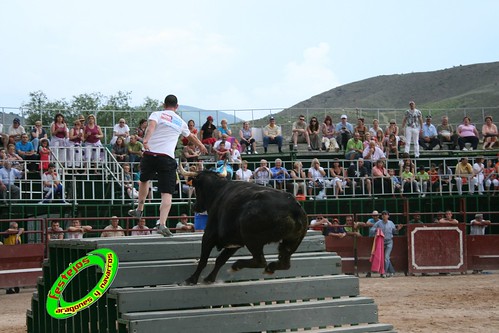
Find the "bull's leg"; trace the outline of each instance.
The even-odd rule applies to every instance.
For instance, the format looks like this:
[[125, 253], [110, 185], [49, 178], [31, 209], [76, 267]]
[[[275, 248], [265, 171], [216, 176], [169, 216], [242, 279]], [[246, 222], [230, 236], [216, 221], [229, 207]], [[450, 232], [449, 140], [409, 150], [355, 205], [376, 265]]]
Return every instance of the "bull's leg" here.
[[211, 252], [211, 251], [215, 245], [215, 241], [213, 240], [208, 239], [203, 236], [201, 254], [196, 271], [187, 279], [184, 282], [184, 284], [189, 285], [193, 285], [197, 284], [200, 275], [202, 271], [206, 266], [207, 265], [207, 261]]
[[269, 263], [265, 268], [265, 273], [269, 274], [273, 274], [277, 270], [286, 270], [290, 268], [290, 260], [291, 256], [296, 250], [302, 241], [302, 237], [297, 239], [286, 239], [281, 241], [278, 248], [279, 253], [278, 260], [274, 262]]
[[250, 259], [240, 259], [235, 262], [232, 266], [232, 271], [237, 271], [243, 268], [262, 268], [266, 266], [266, 260], [263, 253], [263, 244], [253, 245], [247, 243], [247, 247], [249, 251], [254, 257]]
[[204, 282], [209, 283], [213, 283], [215, 280], [218, 273], [220, 269], [227, 261], [239, 248], [235, 247], [233, 248], [224, 248], [217, 258], [215, 264], [215, 266], [208, 276], [204, 279]]

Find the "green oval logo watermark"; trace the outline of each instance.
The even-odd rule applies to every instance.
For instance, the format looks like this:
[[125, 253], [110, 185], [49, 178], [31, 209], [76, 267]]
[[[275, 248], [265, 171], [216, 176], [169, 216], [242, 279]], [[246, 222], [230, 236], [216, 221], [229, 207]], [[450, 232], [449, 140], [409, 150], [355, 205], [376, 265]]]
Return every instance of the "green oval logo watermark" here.
[[[56, 319], [64, 319], [73, 316], [78, 312], [87, 308], [97, 301], [101, 297], [103, 296], [112, 283], [117, 273], [118, 267], [118, 257], [111, 249], [98, 249], [89, 253], [75, 262], [70, 264], [68, 268], [60, 275], [53, 285], [49, 292], [47, 297], [46, 308], [49, 315]], [[63, 292], [72, 279], [79, 274], [83, 270], [92, 266], [99, 266], [103, 273], [101, 278], [90, 292], [77, 301], [69, 302], [65, 301], [63, 297]]]

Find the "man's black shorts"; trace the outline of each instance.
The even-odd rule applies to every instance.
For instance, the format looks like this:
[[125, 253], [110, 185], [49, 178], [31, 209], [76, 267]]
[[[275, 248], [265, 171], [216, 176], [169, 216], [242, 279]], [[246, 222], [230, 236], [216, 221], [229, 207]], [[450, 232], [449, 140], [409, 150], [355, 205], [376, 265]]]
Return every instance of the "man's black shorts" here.
[[147, 154], [144, 154], [140, 163], [140, 181], [143, 182], [158, 179], [158, 189], [160, 193], [168, 193], [173, 194], [175, 191], [177, 177], [176, 174], [177, 165], [176, 160], [166, 155], [159, 155], [151, 153]]

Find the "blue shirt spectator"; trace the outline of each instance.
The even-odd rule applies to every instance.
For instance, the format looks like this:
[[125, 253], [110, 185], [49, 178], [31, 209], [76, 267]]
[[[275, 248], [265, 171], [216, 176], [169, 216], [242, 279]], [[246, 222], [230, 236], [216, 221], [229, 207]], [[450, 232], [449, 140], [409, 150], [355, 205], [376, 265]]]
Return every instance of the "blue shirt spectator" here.
[[435, 126], [427, 121], [427, 122], [424, 123], [422, 128], [423, 136], [424, 137], [428, 137], [432, 138], [434, 137], [436, 138], [438, 134]]
[[270, 169], [270, 171], [272, 175], [272, 177], [276, 183], [276, 188], [281, 189], [285, 188], [284, 187], [284, 181], [286, 178], [290, 178], [290, 175], [288, 171], [283, 167], [282, 166], [282, 160], [278, 158], [278, 159], [275, 160], [275, 166]]

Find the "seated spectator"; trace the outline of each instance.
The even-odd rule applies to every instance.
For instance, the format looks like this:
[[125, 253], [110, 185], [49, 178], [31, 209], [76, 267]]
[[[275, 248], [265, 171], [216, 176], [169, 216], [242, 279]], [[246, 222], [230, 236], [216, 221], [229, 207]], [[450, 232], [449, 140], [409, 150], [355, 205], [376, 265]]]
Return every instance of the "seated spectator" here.
[[9, 224], [9, 228], [4, 232], [9, 233], [3, 237], [5, 237], [3, 243], [5, 245], [18, 245], [22, 243], [20, 236], [21, 236], [24, 231], [24, 228], [19, 228], [17, 222], [10, 222]]
[[306, 190], [306, 174], [304, 170], [303, 171], [303, 166], [302, 162], [298, 161], [296, 161], [293, 166], [293, 169], [289, 171], [290, 176], [293, 182], [289, 185], [292, 186], [292, 192], [295, 197], [297, 196], [300, 191], [302, 195], [305, 195], [307, 191]]
[[133, 185], [134, 177], [131, 171], [131, 169], [130, 164], [126, 163], [124, 164], [123, 165], [123, 169], [124, 175], [123, 173], [124, 181], [124, 187], [127, 194], [129, 198], [134, 199], [138, 199], [138, 191]]
[[419, 139], [419, 145], [425, 150], [433, 150], [439, 143], [437, 130], [435, 126], [431, 123], [432, 118], [429, 114], [426, 118], [426, 122], [423, 125], [421, 130], [422, 132]]
[[113, 145], [115, 144], [118, 138], [122, 138], [125, 143], [129, 142], [130, 135], [130, 131], [129, 127], [126, 123], [125, 119], [121, 118], [120, 120], [119, 118], [119, 123], [114, 125], [113, 130], [113, 136], [111, 139], [110, 144]]
[[10, 161], [4, 161], [4, 165], [3, 168], [0, 168], [0, 194], [4, 204], [7, 204], [7, 199], [12, 200], [19, 200], [21, 195], [20, 187], [15, 184], [15, 180], [22, 178], [23, 174], [19, 170], [12, 168], [12, 165]]
[[428, 173], [426, 171], [425, 167], [421, 165], [418, 170], [418, 171], [415, 176], [415, 180], [416, 180], [419, 186], [419, 188], [422, 192], [422, 197], [425, 197], [425, 195], [428, 191], [428, 190], [430, 183], [430, 177]]
[[436, 192], [440, 193], [441, 191], [441, 186], [439, 177], [437, 167], [436, 165], [432, 163], [429, 172], [428, 170], [428, 174], [430, 179], [430, 188], [432, 192]]
[[335, 126], [333, 125], [331, 116], [327, 115], [324, 120], [324, 122], [322, 125], [322, 150], [329, 152], [335, 152], [339, 151], [339, 146], [337, 141], [336, 140], [336, 133]]
[[[68, 167], [74, 167], [79, 168], [82, 166], [83, 156], [83, 150], [82, 148], [84, 136], [83, 122], [79, 119], [76, 119], [73, 123], [73, 127], [69, 131], [68, 148]], [[84, 123], [84, 117], [83, 120]]]
[[373, 119], [373, 126], [369, 128], [369, 131], [371, 135], [371, 137], [378, 137], [378, 132], [382, 132], [381, 133], [384, 137], [384, 132], [382, 128], [379, 125], [379, 120], [377, 119]]
[[[471, 119], [466, 116], [463, 119], [463, 124], [459, 125], [457, 131], [459, 136], [458, 141], [459, 146], [461, 150], [476, 150], [478, 146], [479, 138], [479, 134], [475, 126], [471, 123]], [[471, 147], [468, 149], [466, 146], [467, 143], [471, 144]]]
[[482, 127], [483, 143], [483, 149], [493, 149], [493, 148], [495, 144], [496, 146], [498, 134], [499, 135], [497, 126], [491, 121], [493, 121], [491, 116], [486, 116], [485, 119], [485, 123]]
[[390, 155], [393, 154], [395, 155], [396, 159], [399, 159], [399, 153], [397, 141], [395, 136], [393, 133], [389, 135], [389, 136], [385, 142], [385, 153], [387, 158], [390, 158]]
[[404, 137], [400, 136], [399, 132], [399, 128], [396, 123], [396, 121], [395, 119], [391, 119], [389, 122], [389, 124], [386, 129], [384, 135], [385, 138], [387, 138], [391, 135], [389, 134], [394, 134], [396, 140], [397, 146], [398, 148], [400, 145], [401, 141], [405, 140], [404, 139]]
[[[193, 119], [189, 120], [187, 124], [188, 126], [189, 131], [193, 134], [197, 136], [198, 132], [195, 126], [195, 123]], [[188, 138], [182, 136], [182, 143], [184, 146], [188, 145], [189, 141]], [[142, 140], [137, 139], [140, 141]]]
[[499, 191], [499, 184], [498, 173], [495, 169], [493, 165], [492, 159], [488, 159], [487, 162], [487, 166], [484, 171], [485, 183], [485, 187], [487, 192], [490, 192], [492, 188], [494, 193], [498, 191]]
[[[34, 149], [33, 144], [29, 140], [27, 133], [21, 135], [21, 140], [16, 143], [16, 151], [19, 156], [25, 161], [35, 161], [39, 161], [39, 156]], [[35, 171], [38, 169], [38, 165], [34, 162], [31, 162], [27, 164], [28, 171]]]
[[102, 232], [101, 237], [123, 237], [125, 236], [125, 232], [124, 232], [122, 227], [119, 224], [119, 218], [116, 216], [112, 216], [110, 220], [110, 224], [103, 229], [106, 230]]
[[68, 229], [67, 238], [70, 239], [79, 239], [83, 238], [85, 232], [88, 232], [92, 230], [92, 226], [86, 225], [82, 226], [80, 222], [80, 220], [76, 219], [71, 221], [71, 225]]
[[333, 161], [332, 167], [329, 170], [329, 175], [331, 178], [331, 185], [334, 189], [334, 193], [336, 197], [338, 199], [338, 195], [342, 195], [344, 191], [343, 190], [346, 184], [345, 175], [345, 174], [344, 170], [339, 161], [336, 157]]
[[[43, 190], [44, 194], [43, 196], [43, 200], [39, 202], [39, 204], [52, 202], [55, 198], [59, 198], [62, 200], [64, 192], [63, 191], [63, 186], [61, 183], [59, 175], [56, 171], [56, 167], [54, 163], [49, 163], [47, 171], [43, 173], [42, 178]], [[66, 202], [63, 200], [64, 204]]]
[[[353, 216], [348, 214], [345, 218], [345, 224], [344, 229], [346, 233], [347, 236], [359, 237], [363, 237], [359, 230], [363, 226], [365, 226], [365, 223], [361, 222], [355, 222]], [[333, 219], [333, 224], [335, 220], [337, 220], [338, 219]]]
[[218, 138], [229, 142], [230, 143], [232, 143], [234, 139], [234, 137], [232, 137], [232, 132], [230, 128], [226, 119], [222, 119], [219, 127], [217, 127], [217, 134]]
[[193, 141], [189, 141], [184, 147], [182, 150], [182, 159], [183, 161], [192, 162], [198, 162], [199, 160], [200, 153]]
[[369, 143], [369, 146], [364, 149], [363, 148], [362, 156], [365, 162], [366, 167], [369, 173], [371, 170], [373, 165], [380, 159], [385, 159], [385, 155], [383, 151], [377, 146], [375, 141], [373, 140], [372, 139]]
[[404, 193], [420, 193], [419, 187], [417, 181], [415, 180], [415, 176], [411, 171], [409, 166], [406, 166], [404, 170], [401, 175], [402, 187]]
[[292, 138], [294, 146], [294, 150], [297, 150], [298, 146], [297, 144], [300, 143], [307, 143], [308, 149], [312, 150], [310, 142], [310, 138], [307, 124], [306, 124], [304, 115], [299, 115], [298, 120], [293, 123], [292, 128]]
[[468, 183], [469, 187], [469, 193], [474, 195], [474, 190], [476, 183], [476, 178], [472, 177], [474, 176], [473, 168], [469, 162], [467, 157], [462, 157], [458, 163], [455, 168], [455, 177], [454, 177], [458, 191], [459, 195], [462, 195], [462, 186]]
[[49, 140], [44, 138], [40, 140], [40, 142], [38, 150], [38, 154], [40, 158], [39, 170], [44, 171], [48, 170], [48, 164], [50, 163], [51, 157], [51, 151], [49, 145]]
[[330, 236], [338, 238], [342, 238], [346, 236], [347, 234], [345, 230], [341, 225], [340, 227], [339, 221], [337, 218], [333, 218], [332, 223], [325, 228], [324, 227], [323, 235], [326, 236]]
[[458, 220], [454, 219], [453, 216], [452, 211], [448, 210], [445, 213], [445, 217], [441, 218], [438, 222], [439, 223], [453, 224], [457, 224], [459, 223]]
[[242, 152], [246, 152], [248, 154], [257, 154], [256, 147], [256, 142], [253, 136], [252, 130], [249, 125], [250, 125], [249, 122], [245, 121], [242, 128], [241, 128], [239, 133]]
[[96, 124], [96, 120], [94, 115], [90, 114], [87, 118], [87, 123], [84, 129], [85, 155], [86, 162], [98, 162], [102, 161], [103, 157], [103, 153], [101, 139], [104, 137], [100, 126]]
[[364, 137], [365, 139], [363, 141], [363, 149], [367, 148], [368, 147], [371, 140], [375, 140], [376, 142], [376, 138], [373, 139], [370, 132], [367, 132]]
[[208, 149], [208, 153], [211, 153], [211, 148], [213, 145], [217, 140], [215, 137], [216, 126], [213, 123], [213, 118], [212, 116], [208, 116], [206, 121], [202, 126], [200, 132], [200, 138], [202, 143], [206, 145]]
[[51, 225], [52, 226], [47, 229], [47, 239], [48, 241], [55, 240], [60, 240], [64, 239], [64, 231], [60, 226], [59, 221], [55, 220], [51, 220]]
[[0, 168], [3, 168], [3, 162], [7, 160], [7, 156], [6, 152], [4, 148], [0, 148]]
[[440, 211], [438, 212], [437, 212], [435, 217], [433, 219], [433, 223], [439, 223], [439, 220], [443, 218], [445, 214], [443, 213], [445, 212]]
[[142, 143], [143, 143], [143, 140], [148, 123], [146, 119], [141, 119], [138, 126], [135, 130], [135, 135], [137, 136], [137, 140]]
[[438, 138], [441, 149], [448, 143], [450, 143], [449, 147], [450, 147], [451, 150], [458, 146], [458, 142], [457, 144], [458, 136], [455, 132], [453, 127], [448, 121], [448, 117], [443, 115], [442, 119], [442, 123], [437, 128]]
[[42, 121], [38, 120], [34, 122], [36, 123], [35, 124], [31, 131], [31, 137], [30, 139], [35, 151], [39, 151], [38, 150], [39, 143], [41, 139], [49, 139], [45, 130], [42, 126]]
[[438, 167], [438, 173], [439, 177], [440, 185], [443, 191], [446, 187], [448, 189], [449, 193], [452, 193], [452, 189], [453, 179], [452, 175], [453, 175], [451, 168], [448, 166], [444, 166], [444, 164], [440, 163]]
[[347, 172], [346, 185], [353, 189], [354, 194], [357, 193], [356, 187], [360, 187], [362, 190], [359, 191], [360, 194], [364, 194], [367, 192], [370, 197], [371, 195], [372, 184], [367, 168], [365, 167], [363, 158], [359, 158], [356, 163], [357, 164], [353, 163], [348, 167]]
[[349, 139], [346, 145], [346, 149], [345, 158], [349, 160], [354, 160], [359, 158], [362, 157], [363, 151], [363, 144], [361, 140], [360, 139], [360, 134], [358, 133], [354, 133], [353, 138]]
[[475, 163], [473, 165], [473, 172], [474, 176], [473, 179], [474, 183], [478, 186], [478, 189], [479, 195], [483, 195], [484, 189], [484, 184], [485, 176], [484, 174], [485, 166], [483, 162], [485, 157], [481, 156], [477, 156], [475, 159]]
[[3, 133], [3, 124], [0, 123], [0, 148], [6, 148], [9, 142], [9, 136]]
[[137, 140], [137, 136], [136, 135], [132, 135], [131, 137], [130, 135], [130, 141], [127, 146], [128, 152], [128, 158], [130, 163], [139, 163], [141, 159], [143, 154], [144, 148], [143, 144]]
[[221, 141], [218, 147], [219, 148], [215, 148], [216, 157], [216, 161], [221, 161], [230, 160], [231, 152], [229, 147], [225, 147], [227, 146], [225, 145], [229, 143], [225, 141]]
[[118, 136], [115, 142], [112, 147], [111, 152], [112, 154], [115, 158], [118, 163], [121, 163], [128, 162], [129, 158], [128, 153], [128, 148], [125, 144], [123, 137], [119, 136]]
[[193, 223], [189, 222], [187, 215], [188, 214], [182, 213], [179, 221], [176, 226], [176, 233], [184, 233], [193, 232], [195, 231], [195, 227]]
[[312, 117], [308, 126], [307, 127], [307, 135], [308, 133], [310, 143], [308, 149], [311, 150], [321, 150], [320, 129], [319, 123], [316, 117]]
[[230, 152], [230, 161], [232, 164], [235, 170], [237, 170], [239, 165], [241, 164], [242, 158], [238, 147], [238, 143], [236, 139], [232, 142], [232, 146]]
[[391, 178], [385, 166], [384, 161], [380, 159], [376, 163], [372, 170], [373, 181], [373, 185], [374, 193], [392, 193], [392, 185]]
[[421, 220], [421, 213], [419, 211], [415, 211], [411, 220], [409, 220], [409, 224], [421, 224], [425, 223]]
[[283, 140], [282, 136], [281, 127], [275, 124], [275, 119], [272, 115], [269, 119], [269, 124], [264, 127], [263, 130], [263, 140], [264, 152], [267, 153], [269, 143], [270, 144], [277, 144], [279, 153], [282, 153], [282, 144]]
[[330, 221], [321, 214], [319, 214], [315, 219], [311, 220], [309, 227], [310, 229], [318, 231], [322, 231], [329, 226], [331, 226], [331, 225]]
[[354, 128], [354, 132], [355, 132], [359, 133], [360, 137], [360, 140], [363, 141], [365, 140], [365, 135], [368, 131], [367, 127], [366, 127], [364, 122], [364, 118], [360, 117], [357, 119], [357, 123], [355, 127]]
[[6, 161], [10, 161], [13, 168], [18, 169], [16, 170], [23, 171], [24, 169], [24, 162], [21, 156], [20, 156], [16, 153], [16, 149], [14, 144], [9, 144], [7, 150], [5, 158]]
[[27, 132], [25, 131], [24, 127], [20, 124], [20, 119], [18, 118], [14, 118], [12, 125], [10, 126], [8, 131], [9, 139], [9, 143], [14, 143], [14, 144], [21, 140], [21, 135]]
[[146, 226], [146, 222], [145, 218], [140, 218], [137, 223], [132, 229], [131, 234], [131, 236], [146, 236], [151, 234], [151, 230]]
[[274, 184], [274, 187], [281, 190], [286, 188], [285, 180], [290, 178], [289, 172], [282, 165], [282, 160], [278, 158], [275, 161], [275, 166], [270, 169], [272, 176]]
[[267, 165], [267, 161], [263, 158], [260, 162], [260, 166], [259, 167], [255, 169], [253, 176], [256, 184], [264, 186], [271, 186], [270, 183], [270, 179], [271, 181], [272, 174], [270, 170]]
[[399, 177], [397, 175], [396, 177], [395, 170], [393, 169], [389, 169], [388, 171], [392, 185], [392, 189], [393, 193], [401, 193], [403, 192], [402, 183]]
[[310, 196], [310, 200], [314, 199], [312, 195], [314, 190], [317, 189], [321, 190], [318, 196], [319, 199], [324, 198], [325, 194], [325, 179], [326, 173], [323, 167], [321, 167], [318, 159], [314, 158], [311, 162], [311, 166], [308, 170], [308, 195]]
[[348, 141], [352, 138], [354, 131], [353, 125], [348, 122], [347, 121], [347, 117], [344, 113], [344, 115], [341, 115], [341, 120], [340, 122], [336, 124], [335, 130], [337, 134], [337, 139], [336, 137], [337, 143], [342, 146], [341, 147], [346, 153], [346, 149]]
[[246, 160], [242, 160], [241, 167], [241, 168], [236, 171], [236, 180], [242, 181], [251, 182], [253, 178], [253, 173], [252, 171], [248, 169], [248, 163]]
[[414, 174], [416, 172], [416, 168], [414, 163], [412, 161], [409, 154], [404, 152], [402, 155], [402, 160], [399, 161], [399, 165], [400, 169], [399, 175], [400, 177], [403, 171], [404, 171], [406, 166], [409, 166], [410, 168], [410, 172], [412, 172]]

